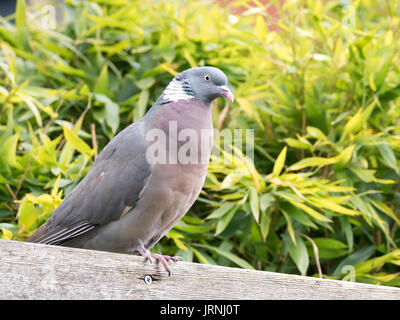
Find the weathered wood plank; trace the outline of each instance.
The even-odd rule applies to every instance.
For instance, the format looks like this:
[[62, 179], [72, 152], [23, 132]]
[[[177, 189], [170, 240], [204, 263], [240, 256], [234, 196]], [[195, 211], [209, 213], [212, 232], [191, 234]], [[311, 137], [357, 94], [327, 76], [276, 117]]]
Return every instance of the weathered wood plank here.
[[[171, 263], [172, 274], [170, 278], [159, 263], [151, 264], [136, 256], [20, 242], [0, 240], [0, 299], [396, 299], [400, 299], [400, 289], [396, 288], [283, 274], [239, 269], [185, 262]], [[152, 276], [152, 281], [149, 285], [144, 280], [147, 275]]]

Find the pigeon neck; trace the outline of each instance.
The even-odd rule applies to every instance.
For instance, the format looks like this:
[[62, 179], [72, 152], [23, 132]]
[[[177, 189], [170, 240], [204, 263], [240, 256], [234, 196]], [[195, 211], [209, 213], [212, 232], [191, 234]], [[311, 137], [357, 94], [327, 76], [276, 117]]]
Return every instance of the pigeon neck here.
[[182, 79], [178, 77], [175, 77], [169, 84], [166, 88], [164, 92], [161, 97], [161, 104], [163, 104], [171, 102], [175, 102], [179, 100], [187, 100], [194, 99], [194, 93], [189, 83]]

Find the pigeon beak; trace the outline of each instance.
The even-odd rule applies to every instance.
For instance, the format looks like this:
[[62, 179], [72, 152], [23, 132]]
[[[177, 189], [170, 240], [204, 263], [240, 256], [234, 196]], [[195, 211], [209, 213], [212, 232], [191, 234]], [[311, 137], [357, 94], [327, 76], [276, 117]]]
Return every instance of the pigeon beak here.
[[230, 90], [227, 86], [219, 86], [219, 87], [222, 91], [224, 97], [228, 99], [232, 102], [234, 101], [234, 96]]

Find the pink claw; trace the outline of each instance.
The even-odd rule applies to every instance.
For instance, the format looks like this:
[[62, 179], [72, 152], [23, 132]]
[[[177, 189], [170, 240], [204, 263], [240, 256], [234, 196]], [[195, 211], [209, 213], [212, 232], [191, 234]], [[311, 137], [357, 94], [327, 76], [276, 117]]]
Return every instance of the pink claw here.
[[148, 250], [144, 248], [143, 248], [138, 249], [138, 250], [140, 254], [152, 263], [152, 258], [153, 258], [159, 261], [163, 265], [165, 270], [168, 274], [170, 277], [171, 273], [167, 261], [173, 260], [175, 263], [183, 259], [183, 258], [179, 256], [175, 256], [171, 257], [171, 256], [152, 253]]

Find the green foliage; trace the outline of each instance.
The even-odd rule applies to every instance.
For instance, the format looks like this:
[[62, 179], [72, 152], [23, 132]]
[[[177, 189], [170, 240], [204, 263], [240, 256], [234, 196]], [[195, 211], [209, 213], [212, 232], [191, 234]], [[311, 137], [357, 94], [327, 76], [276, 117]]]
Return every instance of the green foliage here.
[[248, 11], [240, 15], [234, 15], [214, 1], [86, 1], [68, 0], [74, 19], [54, 30], [46, 30], [26, 21], [25, 1], [18, 1], [15, 26], [8, 17], [0, 19], [0, 105], [0, 229], [3, 238], [22, 240], [34, 232], [87, 173], [97, 152], [118, 132], [142, 116], [177, 72], [196, 65], [213, 65], [225, 71], [235, 92], [236, 102], [228, 108], [219, 101], [214, 105], [215, 128], [251, 128], [255, 130], [255, 163], [236, 149], [230, 156], [231, 164], [211, 162], [203, 192], [191, 210], [153, 250], [180, 255], [186, 260], [246, 268], [317, 276], [319, 263], [324, 277], [342, 279], [349, 264], [355, 267], [356, 281], [399, 286], [400, 244], [399, 221], [400, 90], [399, 45], [400, 8], [398, 3], [371, 1], [353, 2], [355, 27], [345, 24], [343, 1], [285, 1], [279, 12], [276, 31], [267, 30], [262, 7], [252, 8], [244, 1], [234, 2]]

